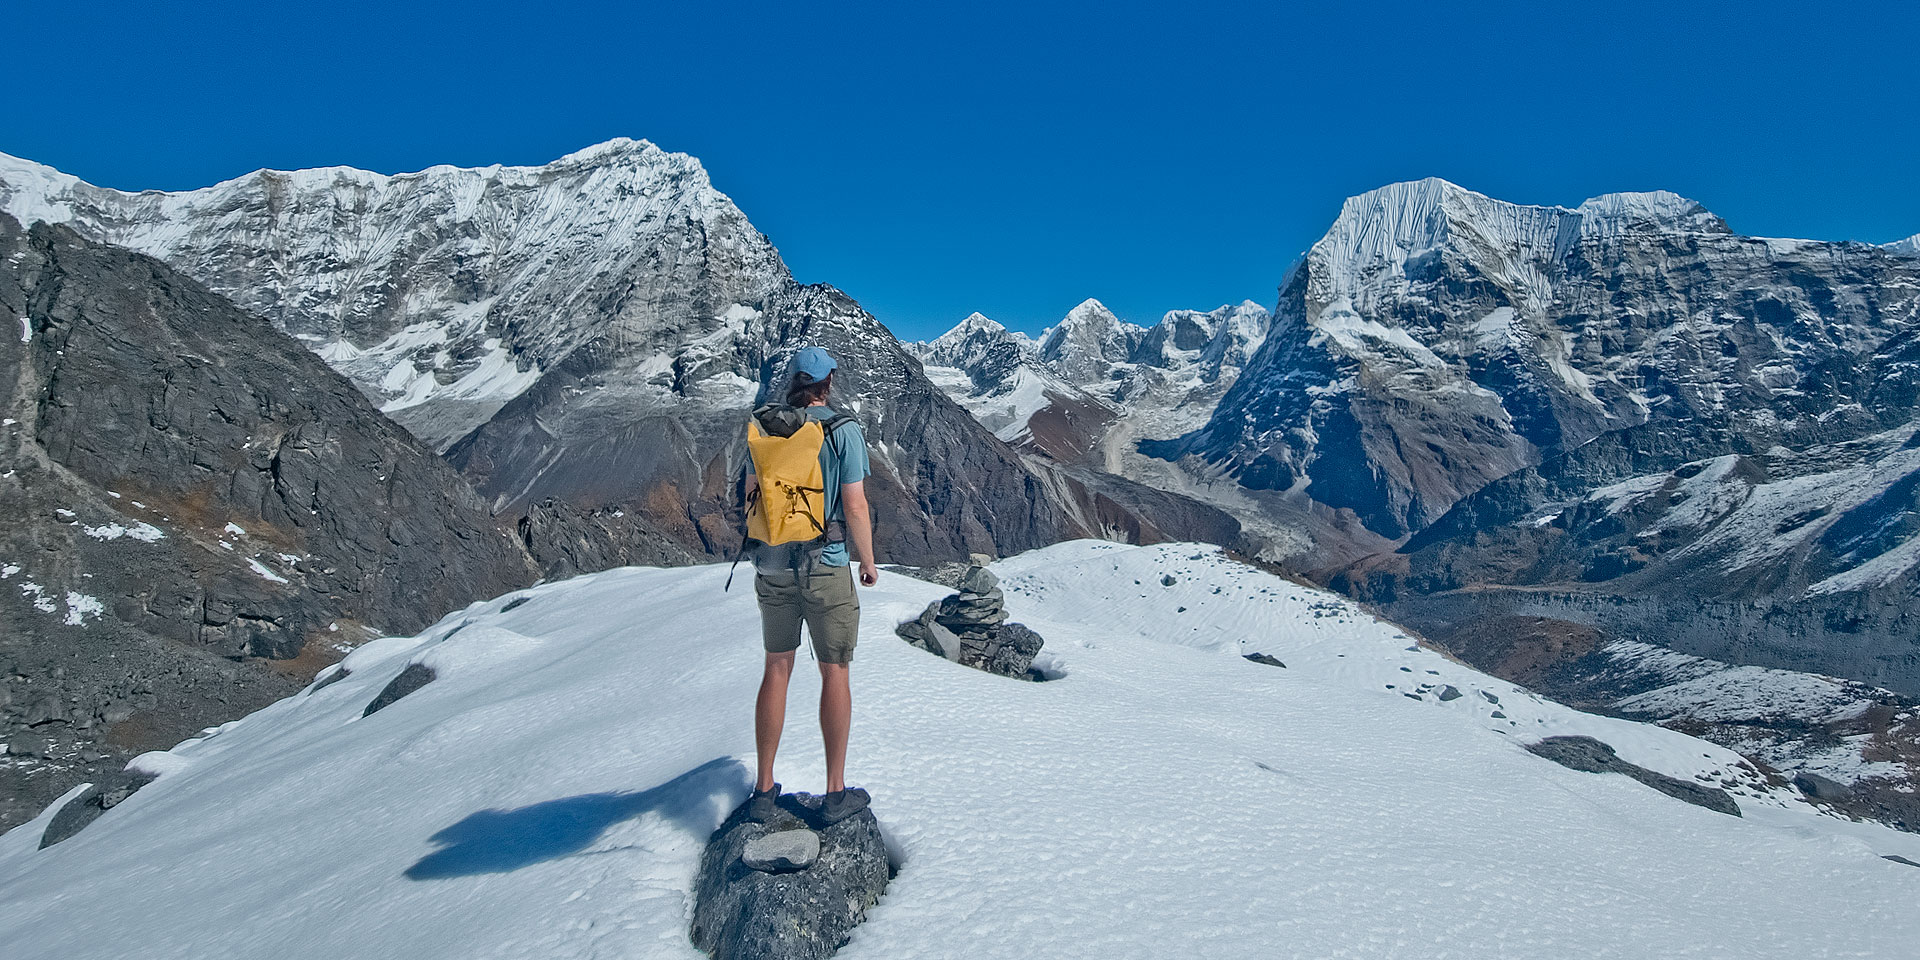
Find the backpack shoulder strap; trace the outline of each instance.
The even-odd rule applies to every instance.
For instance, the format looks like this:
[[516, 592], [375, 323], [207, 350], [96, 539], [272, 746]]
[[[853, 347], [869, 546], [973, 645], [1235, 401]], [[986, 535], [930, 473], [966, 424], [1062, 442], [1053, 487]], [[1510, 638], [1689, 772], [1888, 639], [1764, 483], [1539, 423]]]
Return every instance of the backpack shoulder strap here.
[[855, 422], [853, 417], [843, 413], [836, 413], [821, 423], [827, 443], [832, 449], [836, 458], [843, 456], [838, 435], [839, 429], [842, 425]]

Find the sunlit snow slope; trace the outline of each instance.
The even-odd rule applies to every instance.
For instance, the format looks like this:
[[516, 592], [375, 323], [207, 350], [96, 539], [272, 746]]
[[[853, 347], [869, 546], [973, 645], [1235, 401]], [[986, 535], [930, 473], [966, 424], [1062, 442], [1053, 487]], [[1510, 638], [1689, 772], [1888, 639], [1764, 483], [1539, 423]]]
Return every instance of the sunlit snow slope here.
[[[889, 628], [945, 591], [892, 575], [864, 594], [851, 778], [870, 787], [901, 871], [840, 957], [1724, 957], [1897, 956], [1920, 935], [1920, 871], [1880, 857], [1920, 858], [1920, 837], [1818, 817], [1742, 773], [1735, 754], [1665, 730], [1574, 713], [1439, 657], [1335, 598], [1235, 564], [1208, 546], [1073, 542], [1001, 562], [1011, 614], [1043, 634], [1063, 678], [1033, 685], [965, 669], [898, 642]], [[720, 592], [723, 569], [609, 570], [471, 606], [415, 638], [375, 641], [345, 661], [351, 674], [139, 763], [163, 776], [68, 841], [36, 851], [45, 816], [0, 838], [0, 938], [9, 958], [155, 957], [698, 957], [685, 938], [691, 876], [704, 837], [745, 793], [752, 754], [751, 703], [761, 661], [752, 591]], [[1620, 776], [1575, 773], [1526, 754], [1522, 742], [1568, 731], [1598, 736], [1644, 767], [1728, 783], [1745, 819], [1687, 806]], [[817, 683], [802, 669], [778, 776], [790, 789], [820, 789], [819, 744], [809, 708]], [[411, 661], [429, 664], [441, 678], [370, 717], [365, 705]], [[1284, 670], [1241, 659], [1250, 650], [1280, 657]]]

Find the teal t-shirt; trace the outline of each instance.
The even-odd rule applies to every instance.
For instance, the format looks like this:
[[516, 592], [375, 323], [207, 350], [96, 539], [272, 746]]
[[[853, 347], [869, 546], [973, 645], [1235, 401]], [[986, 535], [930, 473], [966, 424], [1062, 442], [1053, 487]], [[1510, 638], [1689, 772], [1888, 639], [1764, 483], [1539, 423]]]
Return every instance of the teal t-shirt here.
[[[828, 520], [845, 520], [840, 499], [841, 485], [862, 481], [869, 473], [869, 462], [862, 429], [856, 422], [848, 421], [835, 428], [834, 434], [820, 449], [820, 459], [822, 470], [826, 516]], [[830, 543], [821, 552], [820, 563], [829, 566], [848, 566], [849, 556], [846, 543]], [[830, 419], [836, 414], [829, 406], [807, 407], [808, 418], [818, 421]], [[746, 468], [751, 471], [753, 467], [750, 457]]]

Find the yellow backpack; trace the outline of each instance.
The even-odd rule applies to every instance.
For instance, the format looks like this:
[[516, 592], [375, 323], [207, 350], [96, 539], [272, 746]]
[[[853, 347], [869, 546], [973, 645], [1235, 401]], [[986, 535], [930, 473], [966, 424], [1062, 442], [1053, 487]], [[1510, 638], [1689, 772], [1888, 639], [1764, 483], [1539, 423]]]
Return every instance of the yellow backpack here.
[[808, 417], [805, 410], [781, 404], [769, 404], [756, 409], [748, 425], [748, 448], [758, 486], [747, 498], [745, 531], [736, 564], [752, 542], [771, 545], [830, 539], [820, 452], [823, 445], [832, 444], [838, 454], [837, 427], [853, 418], [839, 413], [823, 421]]

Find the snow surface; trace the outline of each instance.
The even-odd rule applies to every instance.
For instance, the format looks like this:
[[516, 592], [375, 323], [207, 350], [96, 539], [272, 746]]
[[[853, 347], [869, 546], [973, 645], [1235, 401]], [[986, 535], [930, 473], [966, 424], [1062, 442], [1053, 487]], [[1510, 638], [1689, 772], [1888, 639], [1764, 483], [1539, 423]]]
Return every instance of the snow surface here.
[[[1681, 776], [1733, 773], [1736, 755], [1660, 728], [1575, 713], [1438, 656], [1339, 599], [1231, 562], [1209, 546], [1073, 542], [1000, 562], [1011, 615], [1041, 632], [1066, 675], [1050, 684], [1021, 683], [956, 666], [898, 641], [889, 630], [946, 589], [891, 575], [863, 593], [850, 779], [869, 787], [901, 870], [840, 958], [925, 957], [1896, 957], [1920, 935], [1920, 871], [1879, 858], [1892, 852], [1920, 860], [1920, 838], [1829, 818], [1739, 781], [1743, 820], [1680, 803], [1622, 777], [1576, 773], [1526, 754], [1521, 742], [1554, 732], [1598, 735], [1632, 761]], [[760, 656], [752, 591], [722, 594], [721, 567], [610, 570], [474, 604], [415, 637], [374, 640], [347, 657], [344, 676], [135, 764], [161, 777], [66, 842], [36, 851], [48, 814], [0, 838], [0, 937], [11, 959], [125, 957], [132, 936], [142, 957], [699, 957], [686, 940], [690, 882], [704, 838], [746, 791]], [[791, 789], [820, 789], [819, 738], [810, 716], [818, 680], [799, 670], [777, 777]], [[370, 717], [360, 712], [410, 662], [432, 665], [439, 679]], [[1255, 649], [1283, 659], [1285, 670], [1241, 659]]]

